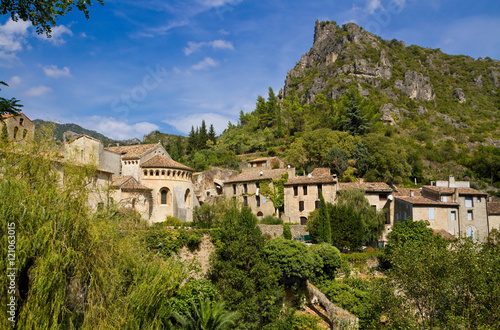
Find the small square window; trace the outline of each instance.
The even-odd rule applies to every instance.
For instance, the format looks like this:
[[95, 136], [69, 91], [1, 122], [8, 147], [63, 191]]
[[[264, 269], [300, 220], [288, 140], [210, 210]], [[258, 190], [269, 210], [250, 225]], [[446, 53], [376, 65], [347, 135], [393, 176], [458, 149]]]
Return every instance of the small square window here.
[[465, 197], [465, 207], [473, 207], [473, 201], [472, 197]]

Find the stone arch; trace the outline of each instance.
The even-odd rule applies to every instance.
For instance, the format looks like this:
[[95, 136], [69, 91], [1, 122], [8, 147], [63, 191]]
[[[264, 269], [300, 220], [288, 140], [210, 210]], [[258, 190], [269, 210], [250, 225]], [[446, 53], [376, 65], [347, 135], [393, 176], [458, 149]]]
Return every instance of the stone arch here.
[[260, 210], [257, 214], [257, 217], [263, 217], [263, 214]]
[[153, 176], [154, 175], [154, 171], [152, 170], [150, 170], [149, 173], [150, 176]]
[[143, 173], [144, 177], [147, 177], [147, 170], [144, 170]]
[[171, 190], [166, 187], [164, 187], [160, 189], [160, 201], [159, 201], [161, 205], [171, 205], [172, 201], [172, 195], [170, 191]]
[[169, 169], [167, 172], [167, 178], [170, 179], [171, 173], [171, 172]]
[[158, 177], [160, 176], [160, 171], [158, 170], [155, 171], [155, 176]]
[[164, 170], [162, 170], [161, 173], [162, 178], [166, 177], [165, 176], [166, 171]]
[[191, 193], [190, 189], [187, 189], [184, 196], [184, 199], [186, 207], [191, 207], [192, 197], [191, 198]]

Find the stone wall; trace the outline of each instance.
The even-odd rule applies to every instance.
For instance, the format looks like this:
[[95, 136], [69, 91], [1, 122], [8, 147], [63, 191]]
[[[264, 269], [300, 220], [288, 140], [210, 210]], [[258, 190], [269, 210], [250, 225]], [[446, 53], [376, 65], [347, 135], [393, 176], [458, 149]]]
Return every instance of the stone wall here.
[[310, 283], [307, 283], [306, 298], [309, 303], [315, 305], [320, 305], [326, 311], [329, 318], [331, 322], [332, 329], [359, 329], [359, 322], [357, 317], [345, 310], [337, 306], [330, 301], [320, 290]]
[[[282, 237], [283, 235], [283, 225], [275, 225], [257, 224], [260, 229], [263, 235], [272, 238]], [[292, 238], [298, 238], [302, 235], [308, 235], [309, 233], [307, 232], [306, 225], [290, 225], [291, 230], [292, 234]]]

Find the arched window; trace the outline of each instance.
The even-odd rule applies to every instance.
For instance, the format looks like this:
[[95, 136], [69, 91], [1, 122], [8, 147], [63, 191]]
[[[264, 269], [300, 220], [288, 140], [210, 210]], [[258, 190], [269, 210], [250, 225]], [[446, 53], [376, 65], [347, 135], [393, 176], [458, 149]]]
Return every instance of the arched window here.
[[14, 128], [14, 136], [13, 134], [14, 139], [16, 139], [19, 129], [17, 126]]
[[300, 224], [302, 225], [306, 225], [307, 223], [307, 218], [305, 217], [300, 217]]
[[144, 170], [143, 173], [146, 178], [147, 175], [147, 170]]
[[25, 119], [21, 118], [19, 120], [19, 125], [22, 126], [23, 126], [23, 122], [24, 120]]
[[154, 171], [152, 170], [150, 170], [149, 173], [150, 176], [153, 176], [154, 175]]
[[26, 138], [28, 131], [29, 130], [25, 129], [23, 131], [23, 136], [22, 137], [23, 139]]
[[157, 171], [156, 169], [155, 174], [157, 177], [160, 175], [160, 171], [158, 170]]
[[191, 194], [190, 189], [187, 189], [185, 193], [185, 203], [186, 207], [190, 207], [191, 205]]
[[165, 187], [160, 190], [160, 204], [164, 205], [168, 205], [171, 204], [171, 194], [169, 189]]
[[257, 217], [263, 217], [263, 214], [260, 210], [257, 214]]

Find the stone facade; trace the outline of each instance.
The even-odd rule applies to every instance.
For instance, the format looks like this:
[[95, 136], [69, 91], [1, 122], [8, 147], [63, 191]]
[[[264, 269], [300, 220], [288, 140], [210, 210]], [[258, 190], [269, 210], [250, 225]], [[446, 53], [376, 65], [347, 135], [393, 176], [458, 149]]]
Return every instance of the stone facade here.
[[272, 201], [267, 197], [262, 195], [259, 188], [260, 182], [269, 180], [271, 181], [270, 186], [272, 189], [272, 179], [280, 179], [283, 173], [288, 173], [289, 177], [295, 177], [295, 168], [287, 168], [285, 169], [261, 170], [251, 171], [247, 171], [233, 177], [225, 182], [224, 183], [223, 191], [225, 196], [237, 199], [242, 205], [250, 208], [255, 215], [259, 218], [269, 215], [275, 215], [276, 211]]
[[487, 204], [488, 220], [489, 231], [491, 232], [492, 228], [500, 231], [500, 198], [494, 197], [489, 197]]
[[35, 126], [33, 122], [25, 115], [22, 112], [17, 115], [2, 115], [0, 123], [0, 136], [2, 136], [6, 133], [9, 141], [21, 142], [27, 139], [33, 139]]
[[305, 225], [311, 212], [319, 208], [320, 194], [321, 190], [325, 202], [334, 204], [337, 190], [337, 179], [335, 175], [330, 175], [330, 168], [317, 168], [312, 173], [307, 176], [290, 178], [285, 185], [285, 204], [284, 213], [282, 217], [283, 221], [289, 223], [299, 223]]
[[193, 169], [172, 160], [164, 148], [159, 144], [151, 144], [104, 148], [102, 142], [83, 134], [65, 146], [65, 160], [78, 164], [95, 164], [98, 168], [98, 176], [106, 175], [106, 184], [108, 188], [107, 200], [94, 198], [89, 202], [96, 205], [109, 204], [109, 198], [122, 207], [133, 209], [140, 213], [142, 217], [151, 223], [165, 221], [167, 216], [173, 216], [185, 221], [192, 221], [193, 207], [197, 205], [197, 200], [194, 196], [193, 183]]

